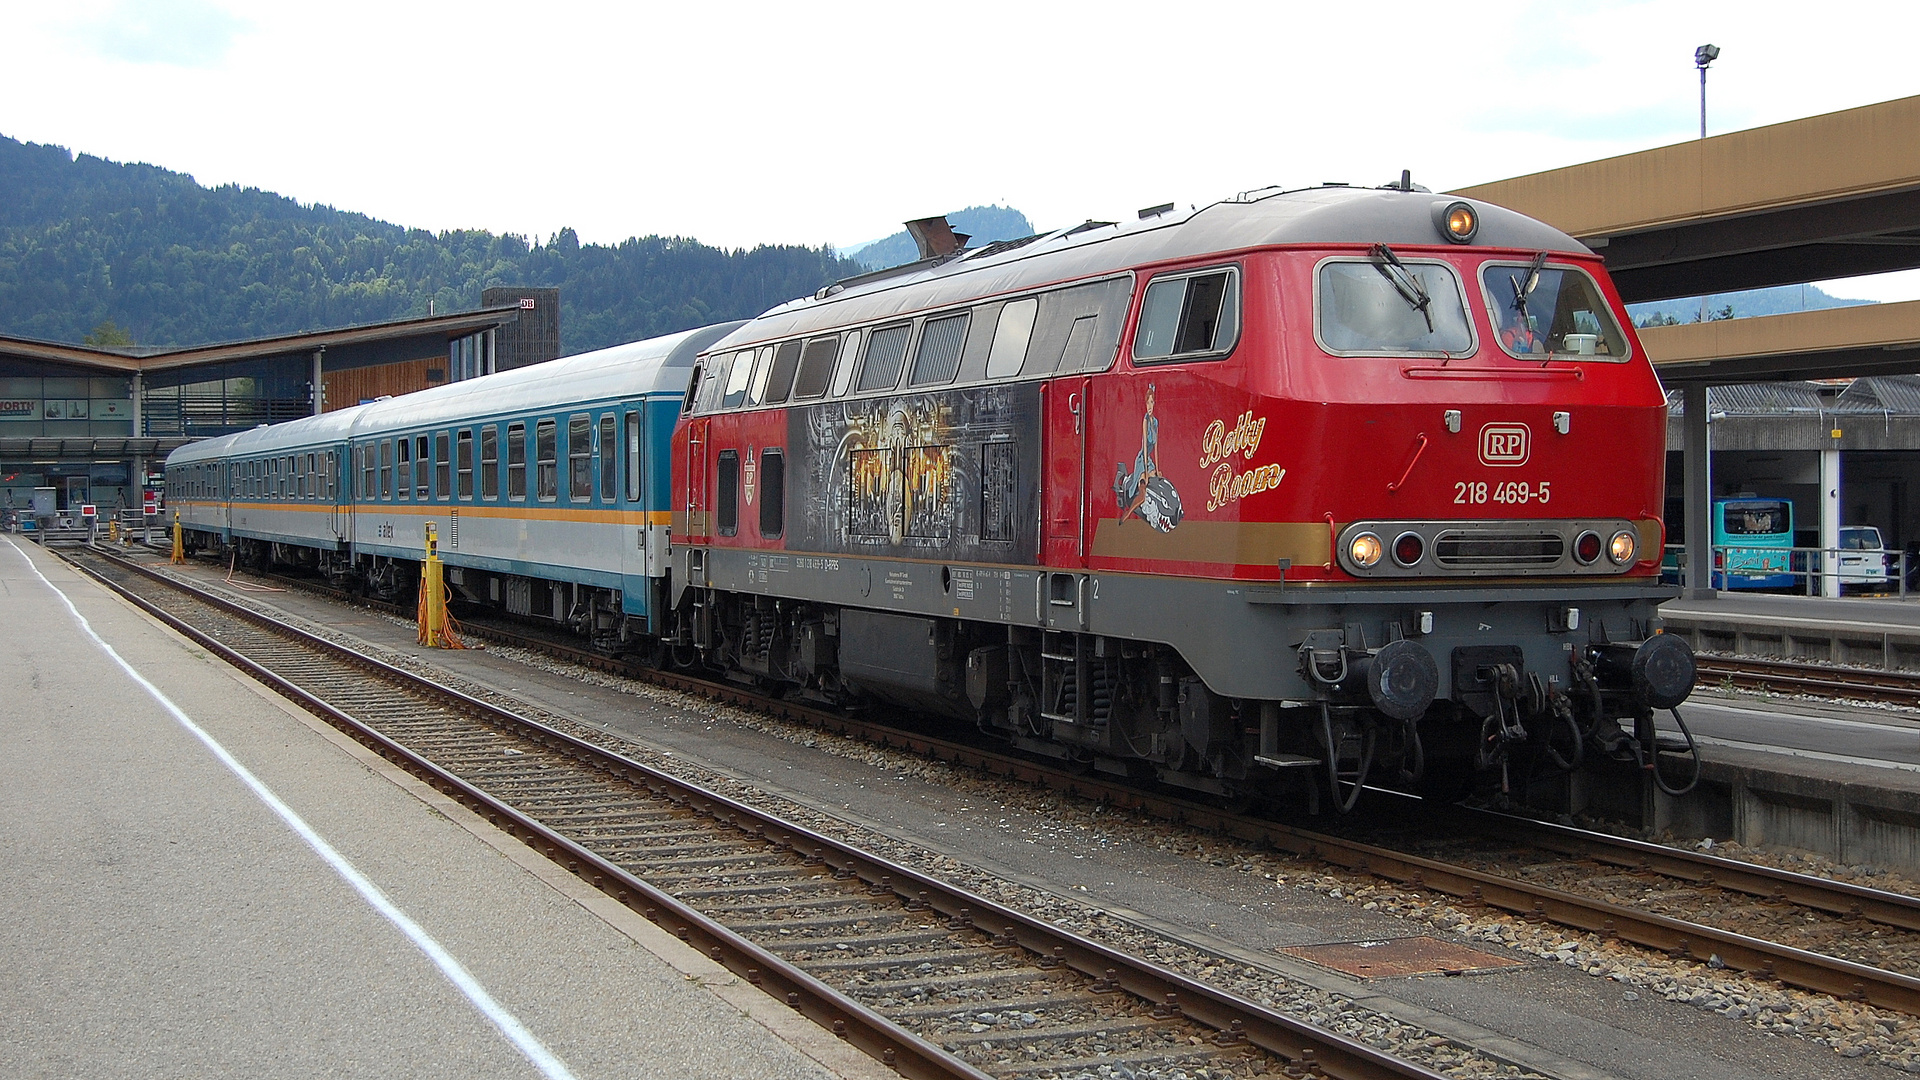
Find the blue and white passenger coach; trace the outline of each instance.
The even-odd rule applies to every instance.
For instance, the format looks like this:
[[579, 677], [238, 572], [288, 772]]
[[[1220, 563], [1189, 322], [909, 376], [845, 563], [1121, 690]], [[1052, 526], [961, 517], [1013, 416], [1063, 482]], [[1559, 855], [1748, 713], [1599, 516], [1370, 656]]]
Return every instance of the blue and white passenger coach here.
[[382, 598], [403, 598], [414, 588], [429, 524], [435, 525], [450, 584], [460, 599], [567, 624], [610, 649], [656, 631], [663, 616], [669, 515], [667, 453], [696, 354], [740, 324], [728, 323], [592, 352], [189, 445], [167, 459], [168, 492], [195, 549], [227, 547], [253, 567], [304, 566]]

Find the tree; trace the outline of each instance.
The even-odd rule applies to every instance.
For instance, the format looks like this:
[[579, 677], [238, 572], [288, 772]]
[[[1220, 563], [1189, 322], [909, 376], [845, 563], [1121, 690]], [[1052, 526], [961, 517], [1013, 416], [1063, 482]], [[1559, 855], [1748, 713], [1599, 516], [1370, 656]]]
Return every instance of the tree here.
[[99, 348], [116, 348], [129, 347], [135, 344], [133, 337], [125, 330], [116, 325], [111, 319], [106, 319], [95, 326], [93, 330], [82, 338], [82, 344]]

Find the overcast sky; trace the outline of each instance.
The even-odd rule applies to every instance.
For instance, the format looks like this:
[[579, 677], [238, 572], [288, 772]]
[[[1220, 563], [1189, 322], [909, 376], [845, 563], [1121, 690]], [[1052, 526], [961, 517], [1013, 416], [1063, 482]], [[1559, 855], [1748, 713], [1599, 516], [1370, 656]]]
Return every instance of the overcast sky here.
[[[0, 65], [0, 135], [188, 172], [203, 184], [239, 183], [427, 229], [476, 228], [544, 238], [569, 225], [587, 242], [664, 233], [732, 247], [777, 242], [848, 246], [891, 233], [906, 219], [991, 201], [1018, 207], [1040, 228], [1121, 216], [1161, 202], [1203, 203], [1264, 184], [1381, 183], [1409, 168], [1417, 182], [1440, 191], [1696, 137], [1699, 102], [1693, 47], [1710, 41], [1725, 50], [1708, 77], [1708, 130], [1719, 133], [1920, 93], [1920, 3], [1399, 3], [1391, 2], [1077, 4], [975, 0], [965, 3], [574, 3], [242, 2], [238, 0], [0, 0], [7, 63]], [[1920, 296], [1913, 274], [1834, 290], [1883, 300]]]

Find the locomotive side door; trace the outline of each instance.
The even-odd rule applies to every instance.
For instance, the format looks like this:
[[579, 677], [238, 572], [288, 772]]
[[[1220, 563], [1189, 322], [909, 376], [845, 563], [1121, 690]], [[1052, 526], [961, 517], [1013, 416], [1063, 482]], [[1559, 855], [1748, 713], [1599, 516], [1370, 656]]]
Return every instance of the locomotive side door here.
[[1082, 374], [1052, 380], [1043, 387], [1045, 424], [1042, 506], [1043, 510], [1043, 564], [1052, 567], [1084, 567], [1086, 559], [1086, 516], [1087, 512], [1086, 453], [1090, 421], [1089, 408], [1090, 379]]

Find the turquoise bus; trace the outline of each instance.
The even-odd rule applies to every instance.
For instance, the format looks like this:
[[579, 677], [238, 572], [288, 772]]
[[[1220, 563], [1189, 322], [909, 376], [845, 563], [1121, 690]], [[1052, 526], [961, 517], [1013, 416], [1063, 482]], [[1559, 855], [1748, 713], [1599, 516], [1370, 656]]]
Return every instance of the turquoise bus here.
[[1740, 497], [1715, 500], [1713, 533], [1714, 563], [1713, 587], [1721, 589], [1756, 589], [1791, 588], [1797, 584], [1791, 561], [1793, 538], [1792, 502], [1782, 498]]

